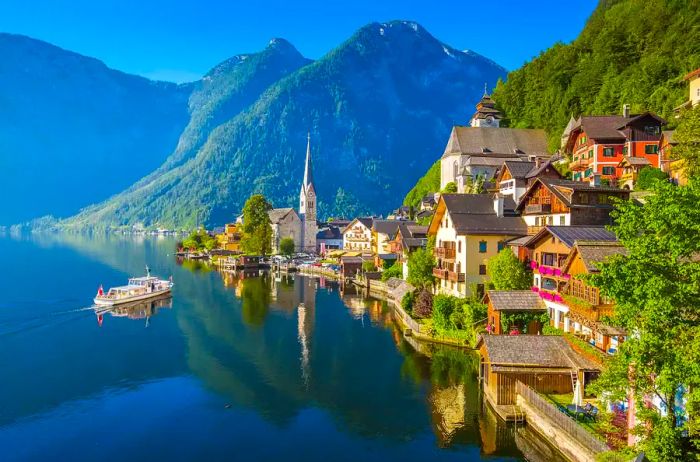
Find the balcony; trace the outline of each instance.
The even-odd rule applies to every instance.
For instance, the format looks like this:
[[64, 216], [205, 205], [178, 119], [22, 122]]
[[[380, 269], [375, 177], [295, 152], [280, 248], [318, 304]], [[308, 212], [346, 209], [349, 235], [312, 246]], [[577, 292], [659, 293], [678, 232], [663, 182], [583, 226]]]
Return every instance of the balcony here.
[[590, 305], [598, 311], [607, 313], [608, 310], [612, 311], [611, 305], [613, 305], [614, 301], [604, 296], [601, 296], [598, 288], [591, 286], [580, 280], [576, 279], [571, 279], [565, 289], [565, 293], [580, 300], [586, 304]]
[[437, 268], [433, 268], [433, 276], [434, 276], [440, 279], [447, 279], [448, 270], [446, 269]]
[[451, 260], [455, 259], [456, 251], [455, 253], [455, 248], [439, 247], [438, 246], [435, 250], [435, 255], [439, 258], [447, 260]]
[[572, 171], [581, 171], [587, 169], [590, 162], [588, 158], [581, 158], [575, 161], [574, 161], [569, 164], [569, 169]]
[[464, 282], [465, 280], [465, 273], [459, 273], [451, 271], [447, 271], [447, 280], [454, 282]]
[[525, 214], [547, 214], [551, 213], [551, 204], [527, 204], [525, 208]]
[[527, 226], [527, 234], [529, 235], [533, 235], [538, 233], [543, 227], [544, 226]]

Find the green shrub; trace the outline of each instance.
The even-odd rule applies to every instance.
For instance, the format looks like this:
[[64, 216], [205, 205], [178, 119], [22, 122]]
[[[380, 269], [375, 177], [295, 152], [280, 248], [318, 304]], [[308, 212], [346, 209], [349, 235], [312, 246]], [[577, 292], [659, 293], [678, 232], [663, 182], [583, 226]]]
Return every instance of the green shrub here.
[[401, 301], [401, 306], [404, 310], [404, 311], [410, 315], [412, 315], [414, 302], [415, 302], [416, 296], [415, 292], [410, 291], [405, 293]]
[[433, 299], [432, 318], [437, 329], [448, 329], [453, 327], [450, 318], [454, 311], [457, 304], [457, 298], [450, 296], [441, 294], [434, 297]]
[[414, 305], [413, 313], [415, 314], [415, 317], [422, 318], [430, 318], [432, 314], [433, 306], [433, 296], [431, 292], [426, 289], [422, 289], [420, 292]]
[[382, 281], [386, 281], [391, 278], [402, 278], [403, 273], [401, 265], [393, 265], [383, 271], [381, 277]]
[[372, 272], [377, 270], [377, 268], [373, 261], [369, 260], [365, 260], [362, 264], [362, 270], [365, 272]]
[[662, 171], [658, 168], [650, 167], [652, 166], [646, 166], [639, 170], [636, 184], [634, 189], [649, 190], [653, 187], [654, 183], [660, 180], [664, 181], [668, 179], [668, 174]]

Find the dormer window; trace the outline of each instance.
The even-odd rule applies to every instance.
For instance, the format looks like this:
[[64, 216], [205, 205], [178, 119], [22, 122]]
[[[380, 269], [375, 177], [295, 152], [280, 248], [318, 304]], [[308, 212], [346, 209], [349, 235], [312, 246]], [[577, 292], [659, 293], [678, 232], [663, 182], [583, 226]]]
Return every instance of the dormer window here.
[[482, 147], [481, 149], [482, 153], [487, 153], [492, 151], [490, 149], [486, 147]]
[[659, 126], [645, 126], [644, 129], [645, 133], [649, 135], [655, 136], [659, 134], [660, 128]]

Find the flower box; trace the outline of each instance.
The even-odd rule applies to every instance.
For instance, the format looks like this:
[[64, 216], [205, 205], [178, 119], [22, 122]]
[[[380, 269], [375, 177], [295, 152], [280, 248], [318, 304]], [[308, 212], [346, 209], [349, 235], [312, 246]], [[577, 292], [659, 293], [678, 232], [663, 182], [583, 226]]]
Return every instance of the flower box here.
[[538, 268], [538, 265], [536, 261], [531, 261], [530, 264], [530, 268], [533, 269], [533, 270]]
[[539, 292], [539, 288], [536, 286], [532, 286], [531, 289], [534, 292]]

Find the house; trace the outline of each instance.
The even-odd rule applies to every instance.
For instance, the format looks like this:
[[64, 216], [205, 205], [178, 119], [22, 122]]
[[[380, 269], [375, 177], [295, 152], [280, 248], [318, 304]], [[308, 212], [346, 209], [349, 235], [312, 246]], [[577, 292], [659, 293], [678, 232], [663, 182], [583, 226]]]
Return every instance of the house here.
[[421, 198], [420, 211], [432, 211], [435, 206], [437, 202], [436, 196], [439, 196], [439, 194], [434, 193], [430, 193]]
[[371, 252], [372, 242], [372, 225], [373, 219], [370, 217], [361, 217], [353, 220], [342, 230], [343, 240], [343, 250], [358, 251], [369, 253]]
[[490, 290], [486, 293], [484, 302], [488, 305], [487, 324], [492, 329], [491, 332], [497, 335], [510, 333], [509, 332], [512, 327], [516, 327], [519, 333], [532, 334], [537, 334], [541, 333], [541, 323], [533, 319], [525, 325], [520, 322], [511, 323], [508, 319], [510, 315], [520, 315], [524, 314], [537, 315], [545, 314], [547, 309], [542, 300], [537, 293], [527, 290]]
[[322, 224], [316, 236], [317, 247], [316, 252], [324, 256], [329, 250], [338, 250], [343, 249], [343, 237], [341, 228], [334, 223]]
[[484, 395], [494, 408], [505, 405], [516, 404], [516, 382], [521, 382], [540, 393], [555, 393], [559, 394], [572, 393], [577, 381], [581, 381], [583, 388], [599, 374], [600, 368], [593, 362], [573, 350], [562, 336], [530, 335], [483, 335], [478, 339], [476, 347], [480, 355], [479, 376], [483, 383]]
[[340, 275], [342, 280], [349, 278], [355, 277], [362, 268], [363, 259], [358, 256], [341, 256], [341, 266]]
[[516, 203], [517, 203], [535, 178], [541, 177], [555, 179], [563, 179], [562, 175], [554, 168], [551, 160], [540, 160], [538, 157], [534, 162], [526, 161], [505, 161], [497, 173], [494, 184], [498, 185], [498, 192], [505, 196], [511, 196]]
[[398, 256], [396, 263], [402, 265], [403, 280], [408, 277], [408, 259], [411, 253], [420, 248], [425, 248], [427, 244], [427, 237], [428, 227], [407, 223], [400, 223], [395, 234], [391, 237], [390, 244], [390, 252]]
[[285, 238], [291, 238], [294, 242], [295, 250], [298, 251], [302, 248], [302, 222], [299, 216], [293, 208], [277, 208], [268, 211], [268, 214], [272, 229], [272, 253], [278, 253], [280, 241]]
[[515, 237], [525, 235], [527, 231], [525, 223], [514, 211], [515, 203], [510, 197], [506, 198], [498, 194], [443, 194], [440, 198], [428, 230], [428, 235], [435, 235], [435, 252], [437, 263], [433, 273], [438, 281], [436, 290], [441, 293], [463, 297], [482, 294], [488, 279], [486, 272], [486, 264], [488, 259], [494, 256], [505, 246], [505, 242]]
[[528, 227], [528, 234], [536, 234], [543, 226], [550, 225], [568, 226], [573, 225], [607, 225], [611, 223], [610, 213], [613, 209], [612, 198], [629, 199], [629, 190], [622, 189], [606, 186], [592, 186], [585, 182], [566, 180], [554, 180], [546, 178], [537, 178], [523, 195], [517, 207]]
[[373, 254], [378, 255], [382, 255], [391, 254], [390, 242], [392, 238], [396, 233], [400, 224], [402, 223], [415, 225], [415, 222], [410, 221], [390, 220], [373, 219], [371, 228], [372, 234], [372, 244], [371, 249]]
[[684, 110], [694, 107], [700, 103], [700, 68], [690, 72], [684, 76], [684, 80], [689, 82], [689, 99], [680, 106], [674, 109], [675, 112], [679, 113]]
[[545, 130], [530, 129], [501, 128], [498, 122], [502, 116], [493, 106], [487, 94], [477, 106], [477, 111], [472, 118], [469, 126], [454, 126], [441, 159], [441, 173], [440, 188], [444, 189], [449, 182], [455, 183], [459, 192], [466, 192], [470, 184], [479, 176], [486, 181], [491, 181], [504, 161], [533, 161], [537, 158], [546, 159], [550, 157]]
[[629, 114], [629, 106], [625, 104], [622, 115], [582, 116], [570, 127], [564, 150], [571, 158], [570, 168], [575, 181], [596, 181], [600, 179], [615, 184], [621, 172], [617, 167], [625, 156], [646, 158], [652, 166], [659, 167], [660, 160], [658, 152], [662, 126], [666, 124], [665, 120], [650, 112], [634, 115]]
[[624, 156], [617, 167], [620, 174], [617, 185], [624, 189], [633, 190], [637, 180], [639, 172], [642, 168], [653, 165], [646, 157], [638, 157]]
[[659, 143], [659, 152], [661, 160], [661, 170], [667, 173], [669, 176], [670, 181], [677, 185], [687, 185], [687, 177], [684, 170], [682, 159], [673, 159], [673, 150], [677, 143], [674, 136], [675, 132], [674, 130], [664, 130]]
[[600, 294], [599, 289], [587, 283], [581, 276], [600, 272], [598, 264], [615, 255], [626, 255], [626, 249], [618, 242], [582, 239], [577, 241], [569, 256], [562, 266], [562, 274], [566, 276], [567, 282], [560, 291], [564, 297], [565, 305], [563, 309], [550, 312], [553, 325], [565, 331], [581, 336], [592, 345], [605, 352], [611, 353], [615, 352], [626, 334], [622, 329], [616, 328], [605, 323], [605, 317], [614, 315], [614, 301]]
[[242, 232], [239, 228], [240, 225], [236, 223], [230, 223], [225, 225], [222, 233], [216, 234], [216, 239], [217, 239], [219, 248], [229, 251], [236, 252], [241, 251], [240, 241], [241, 243]]

